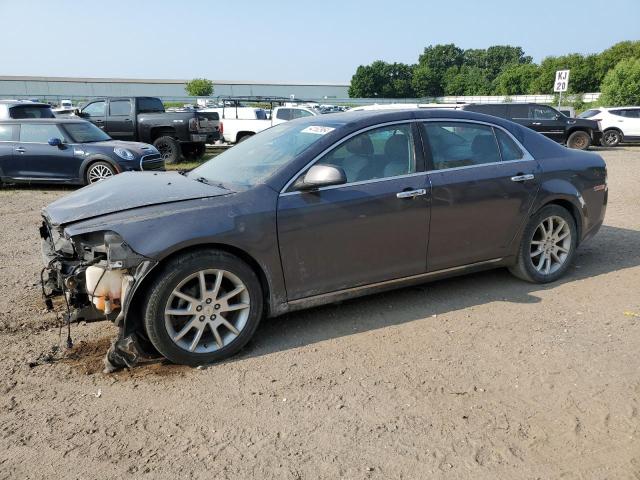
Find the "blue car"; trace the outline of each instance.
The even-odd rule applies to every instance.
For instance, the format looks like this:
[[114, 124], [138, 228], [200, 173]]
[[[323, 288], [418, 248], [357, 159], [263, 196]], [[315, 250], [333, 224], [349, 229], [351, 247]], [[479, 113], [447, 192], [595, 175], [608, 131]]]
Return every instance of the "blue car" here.
[[156, 148], [148, 144], [115, 140], [91, 123], [80, 119], [60, 119], [31, 118], [0, 121], [0, 183], [11, 183], [91, 184], [125, 171], [156, 170], [164, 170], [164, 161]]

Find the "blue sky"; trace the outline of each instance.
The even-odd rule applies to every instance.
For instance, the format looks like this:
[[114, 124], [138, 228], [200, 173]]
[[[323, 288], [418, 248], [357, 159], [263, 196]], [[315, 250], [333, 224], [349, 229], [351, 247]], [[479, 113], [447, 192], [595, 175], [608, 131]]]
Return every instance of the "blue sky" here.
[[377, 59], [414, 63], [425, 45], [439, 43], [454, 43], [463, 48], [482, 48], [497, 44], [520, 45], [536, 62], [549, 55], [599, 52], [620, 40], [640, 40], [640, 0], [594, 1], [450, 0], [446, 1], [384, 0], [261, 1], [257, 0], [216, 1], [196, 0], [0, 0], [0, 46], [0, 75], [84, 76], [91, 77], [182, 78], [206, 77], [212, 79], [270, 81], [348, 82], [357, 66]]

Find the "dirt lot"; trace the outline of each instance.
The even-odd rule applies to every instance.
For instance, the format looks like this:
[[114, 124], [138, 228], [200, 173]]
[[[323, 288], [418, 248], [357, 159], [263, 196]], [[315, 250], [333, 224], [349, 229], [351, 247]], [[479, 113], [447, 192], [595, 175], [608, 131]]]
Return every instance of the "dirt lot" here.
[[[601, 151], [609, 166], [610, 201], [606, 221], [599, 235], [581, 248], [574, 267], [564, 281], [548, 286], [528, 285], [499, 270], [397, 291], [295, 314], [263, 323], [250, 347], [229, 362], [201, 370], [158, 364], [107, 375], [100, 373], [101, 359], [116, 329], [105, 323], [73, 326], [74, 349], [66, 352], [59, 336], [55, 315], [43, 313], [37, 282], [41, 265], [37, 234], [40, 208], [69, 190], [0, 189], [0, 359], [0, 478], [255, 478], [308, 479], [313, 478], [640, 479], [640, 147]], [[60, 350], [48, 364], [44, 356], [60, 344]]]

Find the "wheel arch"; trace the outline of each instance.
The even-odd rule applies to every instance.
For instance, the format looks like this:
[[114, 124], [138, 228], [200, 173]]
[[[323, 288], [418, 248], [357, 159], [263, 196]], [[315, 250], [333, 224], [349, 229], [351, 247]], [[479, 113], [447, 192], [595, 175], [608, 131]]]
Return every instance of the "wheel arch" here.
[[573, 217], [577, 231], [577, 243], [579, 244], [582, 237], [584, 217], [577, 197], [563, 196], [554, 197], [548, 198], [542, 203], [538, 205], [536, 209], [531, 212], [530, 219], [543, 208], [550, 205], [557, 205], [566, 209]]
[[149, 132], [149, 137], [151, 142], [153, 142], [159, 138], [163, 136], [169, 136], [173, 138], [177, 139], [177, 133], [174, 127], [167, 125], [163, 125], [165, 126], [160, 126], [152, 127]]
[[116, 171], [117, 174], [123, 172], [117, 162], [105, 155], [97, 154], [89, 157], [85, 159], [81, 165], [80, 170], [80, 178], [84, 183], [86, 180], [86, 173], [89, 166], [99, 161], [102, 161], [110, 164]]
[[254, 272], [258, 278], [263, 291], [263, 301], [266, 316], [269, 316], [272, 309], [272, 287], [268, 276], [265, 270], [256, 259], [247, 252], [237, 247], [221, 243], [204, 243], [202, 244], [192, 245], [178, 249], [161, 258], [146, 274], [132, 292], [133, 296], [130, 301], [126, 313], [125, 327], [126, 331], [139, 330], [142, 324], [144, 300], [146, 296], [149, 286], [161, 270], [163, 266], [177, 256], [204, 250], [219, 250], [234, 255], [247, 264]]

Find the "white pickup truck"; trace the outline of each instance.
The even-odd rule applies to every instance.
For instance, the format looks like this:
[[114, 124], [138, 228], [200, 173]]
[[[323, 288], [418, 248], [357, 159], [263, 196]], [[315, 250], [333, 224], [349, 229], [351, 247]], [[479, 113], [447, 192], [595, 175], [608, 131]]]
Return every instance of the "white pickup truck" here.
[[231, 106], [227, 107], [212, 107], [199, 110], [205, 112], [218, 112], [220, 119], [220, 130], [226, 142], [233, 143], [240, 142], [253, 135], [272, 126], [291, 120], [307, 116], [319, 115], [319, 112], [310, 107], [302, 106], [281, 106], [274, 108], [270, 119], [268, 118], [267, 113], [264, 109], [251, 107], [240, 107]]

